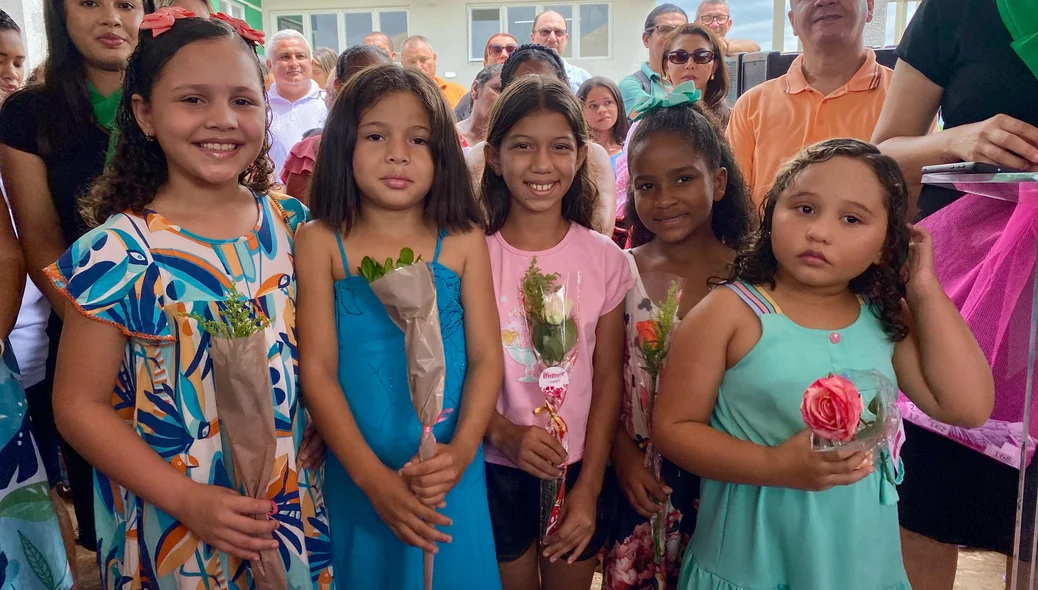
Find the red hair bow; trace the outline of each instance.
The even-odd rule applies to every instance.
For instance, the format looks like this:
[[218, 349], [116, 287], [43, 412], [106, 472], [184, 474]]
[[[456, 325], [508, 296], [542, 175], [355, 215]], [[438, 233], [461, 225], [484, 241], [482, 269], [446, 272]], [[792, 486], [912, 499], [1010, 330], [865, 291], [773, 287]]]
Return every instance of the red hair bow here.
[[153, 37], [157, 37], [171, 28], [176, 20], [197, 16], [192, 12], [179, 7], [164, 7], [144, 16], [139, 30], [152, 30]]
[[262, 46], [264, 43], [264, 34], [250, 27], [244, 20], [232, 17], [221, 12], [215, 12], [211, 18], [226, 22], [231, 25], [240, 36], [253, 43]]

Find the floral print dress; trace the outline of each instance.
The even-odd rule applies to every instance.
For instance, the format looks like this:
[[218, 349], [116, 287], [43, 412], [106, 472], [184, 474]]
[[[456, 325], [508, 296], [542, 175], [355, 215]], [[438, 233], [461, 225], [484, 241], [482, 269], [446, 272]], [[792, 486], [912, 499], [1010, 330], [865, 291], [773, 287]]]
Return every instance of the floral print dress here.
[[66, 590], [72, 586], [72, 578], [55, 511], [51, 500], [49, 483], [33, 436], [26, 399], [13, 353], [8, 342], [0, 363], [0, 590]]
[[[673, 491], [665, 510], [664, 534], [665, 541], [662, 559], [656, 560], [650, 520], [640, 515], [627, 500], [612, 468], [607, 475], [603, 501], [610, 502], [613, 507], [608, 540], [603, 562], [604, 590], [668, 590], [676, 588], [683, 555], [695, 526], [700, 484], [699, 478], [662, 458], [661, 477]], [[625, 300], [624, 390], [621, 411], [621, 425], [639, 447], [645, 449], [651, 435], [649, 391], [645, 385], [649, 380], [649, 375], [642, 367], [638, 344], [639, 324], [650, 319], [656, 308], [646, 291], [633, 254], [626, 250], [632, 272], [638, 279], [636, 284], [628, 293]]]
[[[270, 319], [266, 334], [277, 447], [266, 496], [275, 503], [279, 528], [274, 532], [291, 590], [332, 588], [327, 517], [318, 474], [301, 467], [296, 459], [306, 420], [299, 398], [295, 322], [295, 276], [293, 266], [293, 237], [296, 228], [306, 220], [307, 210], [294, 198], [256, 196], [258, 222], [247, 235], [231, 240], [210, 240], [179, 228], [154, 211], [118, 214], [82, 237], [45, 272], [82, 314], [120, 329], [128, 338], [125, 356], [111, 399], [113, 408], [155, 452], [188, 478], [203, 484], [231, 487], [230, 454], [222, 440], [207, 336], [190, 313], [218, 320], [221, 306], [233, 286]], [[209, 546], [171, 516], [95, 470], [95, 507], [99, 564], [105, 589], [150, 588], [185, 590], [249, 589], [254, 587], [249, 564]]]

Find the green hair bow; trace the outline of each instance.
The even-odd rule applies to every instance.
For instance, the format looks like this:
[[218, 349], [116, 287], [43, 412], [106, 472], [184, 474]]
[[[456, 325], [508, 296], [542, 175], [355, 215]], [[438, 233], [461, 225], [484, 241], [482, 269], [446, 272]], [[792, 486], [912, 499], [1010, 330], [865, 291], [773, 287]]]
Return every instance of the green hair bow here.
[[694, 103], [702, 99], [702, 92], [696, 88], [692, 81], [687, 81], [673, 88], [669, 93], [662, 97], [650, 96], [639, 102], [633, 109], [635, 122], [654, 111], [660, 108], [667, 108]]

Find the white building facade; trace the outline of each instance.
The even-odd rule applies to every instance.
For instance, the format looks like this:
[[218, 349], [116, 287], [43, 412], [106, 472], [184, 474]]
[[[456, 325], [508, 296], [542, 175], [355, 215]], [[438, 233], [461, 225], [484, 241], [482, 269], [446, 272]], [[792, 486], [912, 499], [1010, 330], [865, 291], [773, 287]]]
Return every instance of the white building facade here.
[[371, 31], [383, 31], [392, 38], [397, 51], [406, 36], [419, 34], [429, 39], [438, 57], [438, 75], [467, 87], [482, 67], [483, 49], [488, 38], [496, 32], [509, 32], [521, 43], [529, 42], [534, 15], [546, 9], [554, 10], [567, 18], [569, 42], [564, 56], [569, 62], [597, 75], [619, 80], [636, 69], [647, 57], [647, 51], [642, 44], [641, 33], [645, 18], [656, 4], [655, 0], [586, 0], [548, 3], [513, 0], [483, 2], [460, 0], [360, 0], [262, 0], [267, 36], [281, 29], [292, 28], [300, 31], [317, 47], [328, 47], [339, 52], [358, 43]]

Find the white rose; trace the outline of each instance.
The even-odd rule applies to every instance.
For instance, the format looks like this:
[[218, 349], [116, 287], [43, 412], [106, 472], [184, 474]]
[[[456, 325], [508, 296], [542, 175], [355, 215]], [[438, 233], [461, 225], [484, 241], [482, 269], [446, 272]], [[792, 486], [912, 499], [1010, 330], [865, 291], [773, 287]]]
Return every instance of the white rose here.
[[560, 325], [565, 321], [567, 308], [565, 300], [560, 297], [555, 296], [547, 298], [544, 302], [543, 313], [545, 321], [552, 325]]

